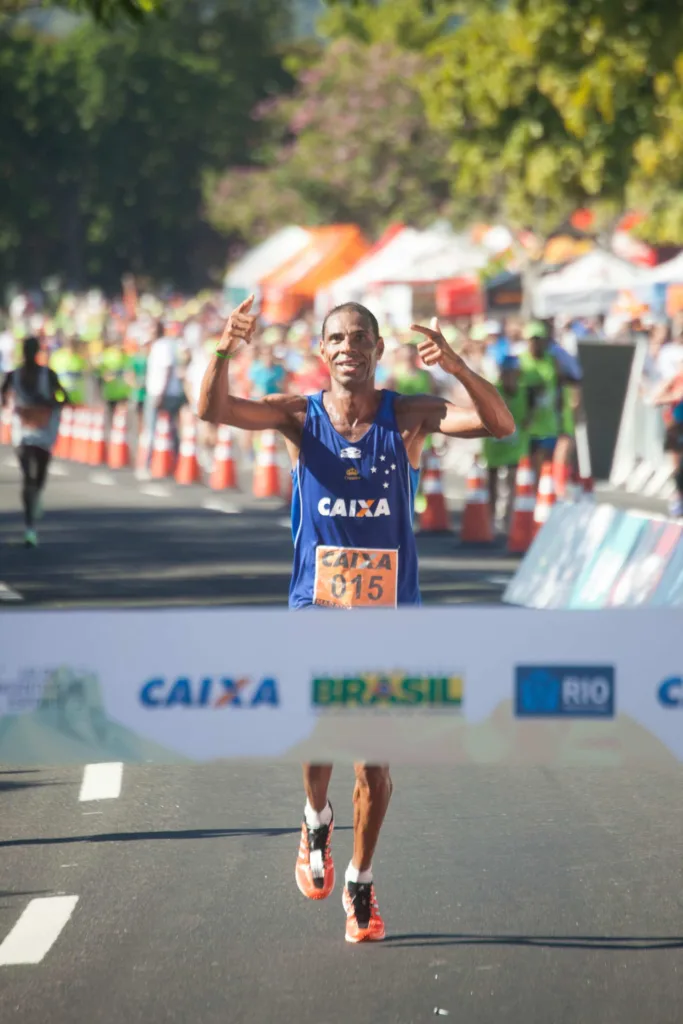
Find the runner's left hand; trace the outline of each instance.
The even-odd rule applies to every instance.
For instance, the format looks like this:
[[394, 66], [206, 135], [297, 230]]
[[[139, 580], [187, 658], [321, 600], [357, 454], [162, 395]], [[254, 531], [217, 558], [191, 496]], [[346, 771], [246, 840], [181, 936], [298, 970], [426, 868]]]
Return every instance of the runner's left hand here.
[[420, 357], [426, 366], [439, 365], [445, 371], [457, 377], [467, 370], [466, 363], [450, 346], [440, 331], [438, 320], [435, 316], [431, 321], [429, 328], [416, 324], [411, 325], [412, 330], [424, 335], [424, 340], [420, 341], [417, 347]]

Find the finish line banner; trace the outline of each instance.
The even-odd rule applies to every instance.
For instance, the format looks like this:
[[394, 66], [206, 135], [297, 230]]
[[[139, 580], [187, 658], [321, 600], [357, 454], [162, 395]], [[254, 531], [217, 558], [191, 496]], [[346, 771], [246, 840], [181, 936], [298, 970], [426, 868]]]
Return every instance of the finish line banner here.
[[683, 760], [683, 672], [680, 610], [666, 608], [588, 612], [493, 608], [436, 608], [307, 615], [280, 610], [38, 611], [5, 612], [0, 629], [0, 765], [56, 765], [103, 761], [171, 763], [253, 758], [275, 761], [351, 761], [509, 765], [672, 766]]

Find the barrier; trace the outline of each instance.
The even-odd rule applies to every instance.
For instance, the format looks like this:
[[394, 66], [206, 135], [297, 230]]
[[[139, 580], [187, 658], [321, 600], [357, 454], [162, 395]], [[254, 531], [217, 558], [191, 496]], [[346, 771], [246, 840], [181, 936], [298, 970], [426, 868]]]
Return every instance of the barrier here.
[[675, 489], [672, 479], [672, 468], [669, 456], [664, 452], [665, 427], [662, 409], [652, 405], [648, 395], [653, 389], [644, 377], [644, 370], [647, 351], [647, 341], [639, 341], [636, 347], [630, 377], [623, 408], [609, 482], [614, 486], [624, 486], [629, 492], [666, 499], [674, 495]]
[[282, 761], [363, 759], [409, 763], [587, 765], [673, 765], [683, 759], [683, 683], [680, 679], [680, 613], [676, 610], [547, 613], [499, 608], [433, 609], [354, 612], [353, 643], [349, 644], [347, 616], [320, 615], [312, 632], [308, 616], [276, 610], [54, 611], [6, 612], [0, 699], [0, 762], [7, 764], [64, 764], [108, 760], [165, 763], [247, 757]]
[[683, 604], [683, 524], [660, 516], [649, 516], [583, 500], [576, 504], [561, 504], [554, 508], [548, 521], [536, 538], [503, 596], [504, 602], [534, 608], [595, 609], [599, 608], [640, 607], [644, 605], [675, 606]]

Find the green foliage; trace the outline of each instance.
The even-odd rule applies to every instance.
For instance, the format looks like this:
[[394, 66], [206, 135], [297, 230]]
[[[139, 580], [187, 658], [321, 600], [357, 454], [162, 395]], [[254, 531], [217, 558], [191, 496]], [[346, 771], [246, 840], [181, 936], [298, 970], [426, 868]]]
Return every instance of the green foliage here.
[[472, 196], [486, 215], [543, 231], [551, 228], [577, 205], [596, 200], [615, 211], [631, 198], [647, 199], [646, 177], [652, 187], [656, 175], [668, 176], [671, 187], [681, 182], [683, 99], [675, 70], [683, 45], [683, 3], [679, 0], [659, 6], [640, 0], [510, 0], [493, 15], [488, 4], [469, 3], [467, 19], [458, 30], [437, 41], [429, 48], [430, 68], [420, 81], [428, 113], [435, 127], [452, 138], [449, 154], [454, 192]]
[[0, 194], [0, 263], [3, 279], [34, 283], [59, 272], [73, 284], [96, 282], [116, 288], [122, 272], [134, 271], [182, 285], [204, 283], [207, 264], [222, 268], [225, 246], [201, 219], [201, 183], [204, 170], [246, 163], [259, 131], [250, 114], [257, 101], [289, 81], [272, 41], [281, 31], [282, 5], [276, 0], [220, 0], [209, 7], [194, 0], [168, 0], [168, 18], [107, 32], [89, 22], [58, 41], [18, 28], [0, 35], [0, 178], [7, 186]]
[[329, 38], [350, 38], [365, 44], [381, 42], [393, 44], [405, 50], [423, 51], [427, 45], [444, 34], [447, 28], [453, 28], [464, 5], [450, 0], [390, 0], [384, 3], [377, 3], [370, 0], [357, 0], [353, 2], [343, 2], [328, 0], [328, 9], [319, 21], [318, 26], [323, 35]]
[[295, 94], [273, 100], [258, 111], [268, 134], [259, 155], [263, 167], [209, 178], [205, 192], [210, 221], [223, 230], [237, 230], [251, 241], [286, 222], [321, 223], [354, 222], [374, 236], [389, 222], [400, 219], [419, 226], [450, 212], [449, 185], [445, 165], [447, 138], [427, 126], [423, 102], [413, 80], [425, 67], [425, 60], [417, 54], [403, 52], [388, 44], [363, 45], [352, 40], [339, 40], [331, 44], [318, 64], [299, 73]]
[[69, 10], [76, 14], [88, 14], [97, 21], [107, 25], [112, 25], [119, 19], [127, 19], [134, 22], [139, 22], [147, 16], [165, 10], [168, 0], [62, 0], [58, 2], [54, 0], [0, 0], [0, 15], [14, 15], [41, 8], [57, 7]]

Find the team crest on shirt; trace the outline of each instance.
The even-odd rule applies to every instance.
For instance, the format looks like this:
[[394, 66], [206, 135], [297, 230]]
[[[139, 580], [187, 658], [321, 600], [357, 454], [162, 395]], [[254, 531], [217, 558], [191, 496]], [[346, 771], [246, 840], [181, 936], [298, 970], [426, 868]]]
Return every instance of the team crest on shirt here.
[[351, 446], [345, 448], [340, 451], [340, 459], [358, 459], [362, 458], [362, 454], [360, 449], [356, 447]]
[[361, 475], [358, 469], [354, 467], [349, 467], [345, 473], [345, 480], [357, 480], [361, 479]]

